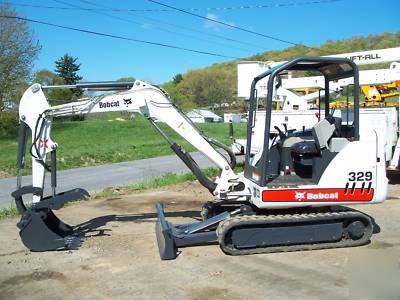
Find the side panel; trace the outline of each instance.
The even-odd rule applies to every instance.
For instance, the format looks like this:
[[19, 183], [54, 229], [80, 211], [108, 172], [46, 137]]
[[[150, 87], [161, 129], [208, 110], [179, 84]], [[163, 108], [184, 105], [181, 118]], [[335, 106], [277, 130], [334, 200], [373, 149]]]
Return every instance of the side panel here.
[[267, 189], [259, 187], [253, 184], [253, 203], [260, 208], [280, 208], [285, 207], [308, 206], [338, 205], [364, 203], [378, 203], [386, 200], [388, 182], [386, 175], [383, 145], [379, 143], [378, 137], [375, 131], [368, 131], [370, 133], [364, 132], [362, 140], [349, 143], [331, 162], [323, 174], [318, 184], [314, 185], [303, 185], [295, 187], [276, 187]]

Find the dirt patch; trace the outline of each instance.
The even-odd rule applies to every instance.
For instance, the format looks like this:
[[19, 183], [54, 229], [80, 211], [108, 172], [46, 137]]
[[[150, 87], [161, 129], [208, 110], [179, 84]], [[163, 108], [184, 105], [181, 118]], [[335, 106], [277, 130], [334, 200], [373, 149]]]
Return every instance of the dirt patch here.
[[237, 295], [233, 295], [231, 291], [229, 289], [225, 288], [214, 287], [206, 286], [208, 287], [200, 288], [195, 288], [189, 289], [190, 292], [194, 300], [196, 300], [209, 299], [209, 300], [225, 298], [226, 299], [241, 299]]
[[391, 243], [383, 241], [376, 241], [370, 245], [370, 248], [375, 249], [379, 249], [396, 248], [400, 248], [400, 243]]
[[30, 282], [48, 280], [52, 280], [65, 281], [66, 277], [61, 273], [52, 271], [36, 271], [38, 272], [33, 272], [29, 274], [23, 275], [14, 276], [2, 282], [1, 281], [1, 285], [16, 285], [25, 284]]
[[[198, 210], [205, 201], [202, 199], [197, 197], [197, 200], [188, 200], [186, 196], [179, 192], [160, 190], [162, 191], [147, 192], [140, 194], [130, 195], [126, 195], [109, 199], [104, 200], [97, 203], [97, 207], [107, 207], [114, 210], [124, 212], [132, 212], [140, 210], [154, 210], [156, 203], [160, 202], [160, 198], [165, 206], [173, 206], [176, 208], [181, 208], [185, 209], [189, 207], [196, 207]], [[208, 197], [209, 200], [211, 197]]]
[[194, 182], [179, 185], [104, 199], [94, 200], [69, 206], [56, 213], [61, 219], [80, 228], [83, 242], [79, 250], [37, 253], [26, 250], [20, 241], [16, 225], [18, 218], [7, 218], [0, 220], [1, 235], [0, 252], [0, 299], [17, 299], [21, 298], [40, 299], [47, 298], [54, 299], [62, 297], [66, 299], [108, 299], [112, 298], [131, 299], [249, 299], [285, 299], [289, 298], [348, 299], [354, 295], [352, 282], [356, 282], [352, 276], [353, 270], [360, 268], [357, 274], [374, 273], [366, 270], [372, 270], [377, 267], [372, 264], [378, 256], [382, 260], [379, 264], [379, 278], [385, 285], [386, 297], [377, 297], [374, 293], [361, 299], [386, 298], [399, 299], [400, 287], [386, 285], [400, 276], [400, 268], [386, 270], [386, 266], [399, 266], [400, 258], [400, 224], [398, 220], [400, 213], [400, 200], [396, 199], [400, 193], [400, 185], [390, 185], [389, 194], [390, 200], [380, 205], [363, 206], [357, 208], [374, 217], [382, 232], [373, 236], [371, 243], [363, 247], [235, 257], [224, 255], [217, 245], [184, 248], [175, 261], [160, 261], [154, 230], [156, 215], [154, 206], [158, 202], [164, 202], [169, 220], [173, 223], [190, 223], [199, 219], [201, 205], [212, 198], [208, 191]]

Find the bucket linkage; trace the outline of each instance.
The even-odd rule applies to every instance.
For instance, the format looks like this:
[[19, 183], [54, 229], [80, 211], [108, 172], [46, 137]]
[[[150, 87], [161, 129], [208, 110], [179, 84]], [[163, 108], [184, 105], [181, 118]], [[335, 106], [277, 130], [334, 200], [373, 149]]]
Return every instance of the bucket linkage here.
[[[45, 169], [51, 173], [51, 180], [52, 196], [47, 197], [43, 197], [43, 188], [30, 186], [22, 186], [22, 171], [25, 165], [25, 157], [28, 125], [21, 120], [19, 127], [19, 136], [17, 162], [17, 189], [10, 195], [14, 198], [16, 206], [21, 216], [21, 218], [17, 225], [20, 230], [19, 234], [24, 245], [32, 251], [43, 251], [69, 249], [75, 249], [80, 246], [81, 241], [77, 234], [74, 234], [73, 227], [63, 222], [54, 214], [53, 210], [57, 210], [63, 207], [65, 203], [73, 201], [82, 200], [88, 198], [89, 194], [86, 190], [78, 188], [56, 194], [57, 180], [56, 173], [57, 169], [56, 150], [51, 151], [51, 165], [47, 166], [44, 161], [37, 159], [37, 162], [41, 163]], [[40, 197], [40, 201], [28, 206], [24, 204], [23, 196], [28, 194]]]

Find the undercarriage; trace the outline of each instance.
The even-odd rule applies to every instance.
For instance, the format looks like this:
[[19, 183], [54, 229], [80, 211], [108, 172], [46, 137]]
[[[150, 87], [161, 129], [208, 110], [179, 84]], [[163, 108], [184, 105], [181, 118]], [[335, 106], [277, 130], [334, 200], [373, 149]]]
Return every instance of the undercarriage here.
[[156, 232], [160, 255], [162, 259], [175, 259], [178, 254], [178, 248], [181, 247], [212, 243], [218, 243], [224, 253], [231, 255], [240, 255], [279, 252], [284, 252], [360, 246], [368, 243], [373, 233], [378, 231], [373, 219], [367, 215], [359, 211], [339, 206], [332, 207], [308, 208], [287, 210], [271, 210], [267, 211], [255, 209], [248, 205], [242, 205], [235, 209], [233, 205], [228, 209], [201, 222], [189, 224], [182, 224], [172, 225], [166, 220], [162, 204], [157, 204], [158, 217], [156, 228]]

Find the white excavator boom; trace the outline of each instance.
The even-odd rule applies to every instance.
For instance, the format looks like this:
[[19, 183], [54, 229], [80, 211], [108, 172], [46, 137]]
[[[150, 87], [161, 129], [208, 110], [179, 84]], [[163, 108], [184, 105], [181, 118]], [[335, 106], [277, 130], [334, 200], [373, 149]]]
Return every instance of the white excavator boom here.
[[[52, 121], [54, 117], [121, 111], [126, 111], [140, 113], [151, 121], [153, 125], [159, 128], [154, 121], [158, 120], [165, 123], [203, 154], [218, 167], [223, 171], [217, 180], [214, 195], [218, 195], [229, 190], [237, 178], [224, 156], [212, 147], [204, 135], [199, 132], [185, 115], [172, 104], [166, 92], [155, 86], [137, 79], [128, 90], [92, 97], [85, 100], [54, 106], [50, 106], [40, 84], [35, 84], [28, 88], [21, 100], [19, 109], [20, 121], [26, 123], [32, 131], [32, 142], [31, 153], [33, 157], [32, 162], [32, 173], [33, 187], [43, 189], [46, 165], [46, 155], [57, 149], [57, 143], [52, 139], [51, 134]], [[42, 195], [33, 195], [33, 203], [39, 202]]]

